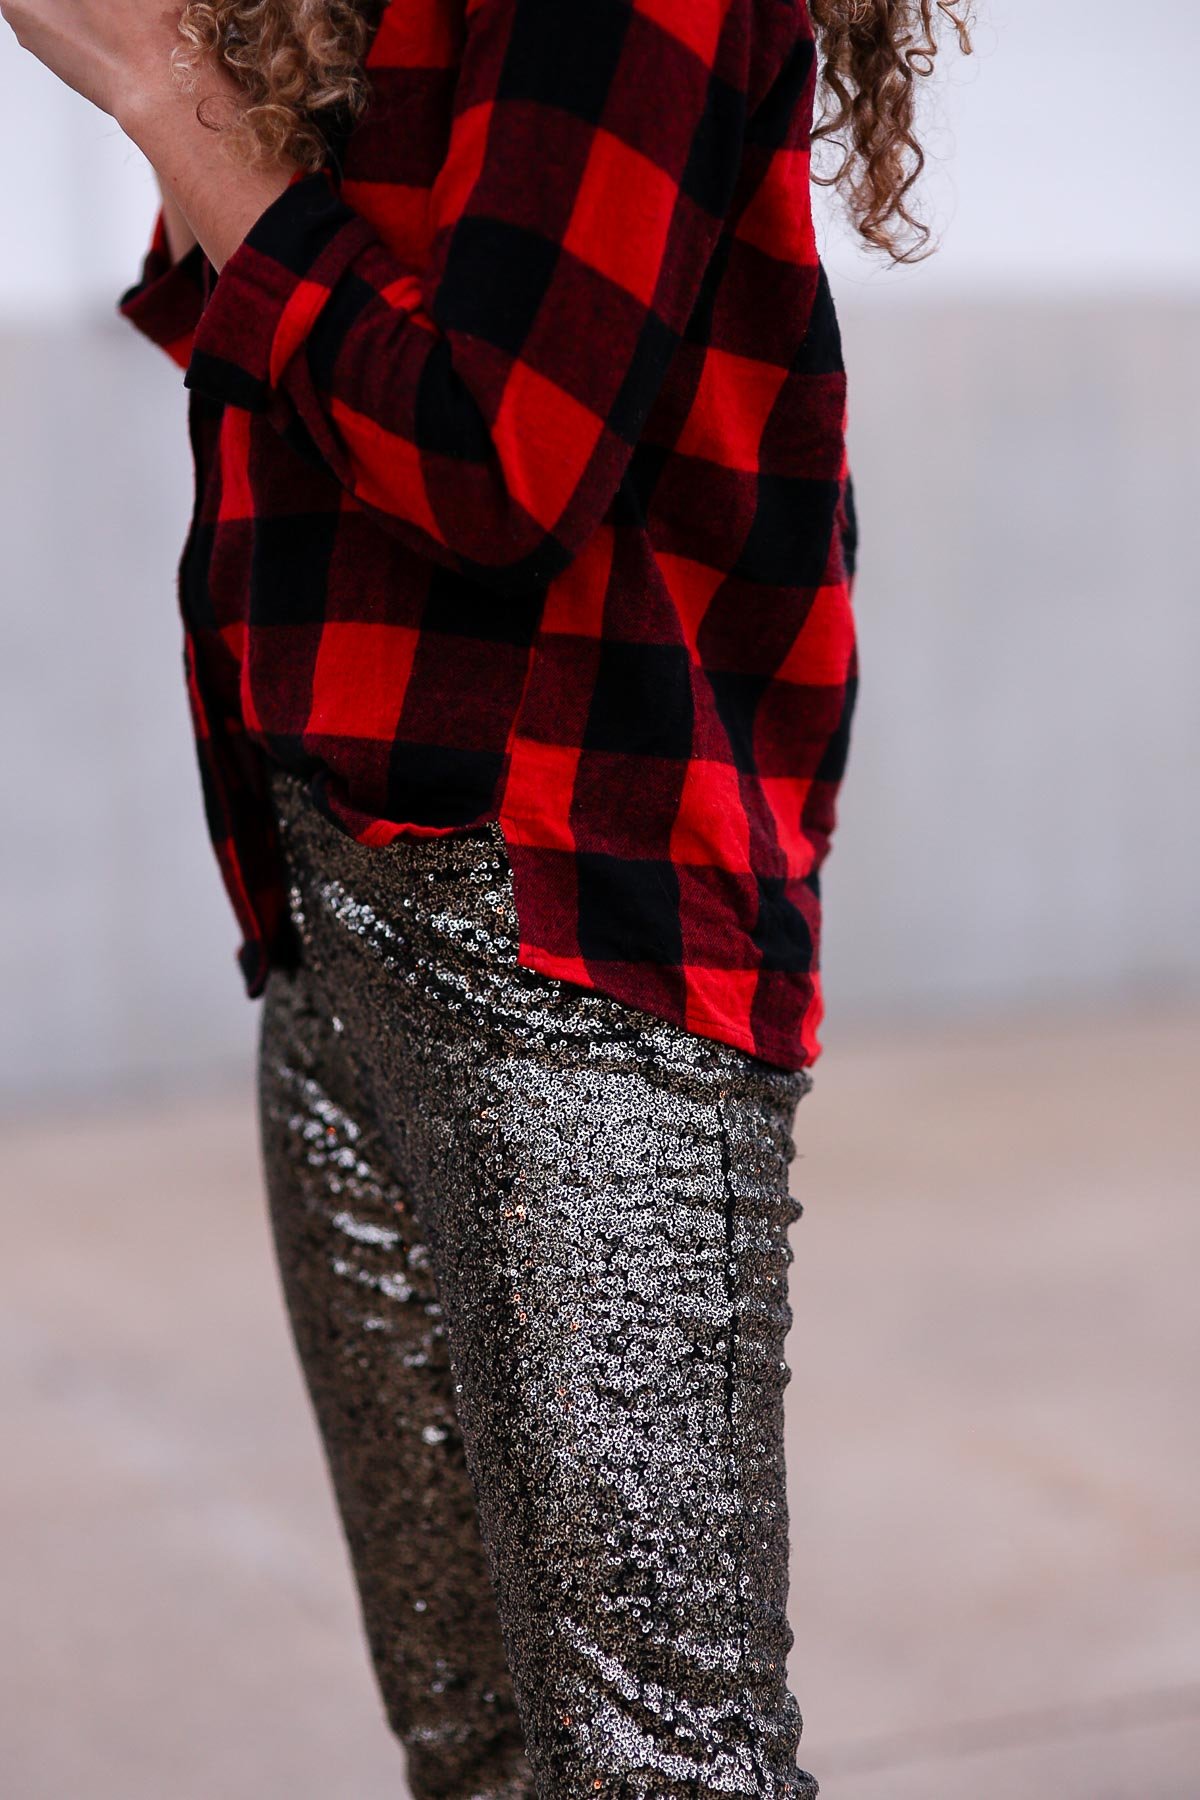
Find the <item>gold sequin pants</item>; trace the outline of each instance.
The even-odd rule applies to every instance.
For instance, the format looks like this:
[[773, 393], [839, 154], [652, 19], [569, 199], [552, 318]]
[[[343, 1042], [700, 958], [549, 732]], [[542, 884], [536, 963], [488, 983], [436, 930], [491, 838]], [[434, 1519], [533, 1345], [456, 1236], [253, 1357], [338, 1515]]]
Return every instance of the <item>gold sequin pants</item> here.
[[337, 1497], [378, 1686], [417, 1800], [712, 1800], [733, 1795], [812, 1800], [818, 1785], [796, 1762], [802, 1715], [786, 1681], [788, 1529], [783, 1440], [789, 1227], [803, 1210], [787, 1191], [795, 1107], [811, 1079], [518, 966], [510, 871], [499, 828], [361, 847], [324, 817], [293, 775], [270, 772], [303, 960], [298, 971], [273, 969], [262, 1004], [259, 1066], [261, 1142], [272, 1224], [289, 1316]]

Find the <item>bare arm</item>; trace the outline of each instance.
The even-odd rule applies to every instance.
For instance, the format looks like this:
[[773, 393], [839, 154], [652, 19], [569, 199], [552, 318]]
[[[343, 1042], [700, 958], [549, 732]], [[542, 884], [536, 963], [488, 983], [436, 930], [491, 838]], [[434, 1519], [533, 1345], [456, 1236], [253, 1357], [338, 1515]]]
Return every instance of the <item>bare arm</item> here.
[[[179, 256], [198, 240], [210, 261], [219, 269], [267, 205], [284, 190], [296, 168], [292, 163], [240, 166], [228, 153], [221, 136], [197, 120], [194, 97], [179, 92], [165, 80], [134, 90], [115, 115], [125, 132], [139, 145], [154, 167], [163, 198], [164, 222], [173, 258]], [[223, 94], [233, 106], [241, 97], [235, 85], [215, 70], [206, 84], [209, 98]]]
[[[221, 134], [207, 128], [195, 117], [196, 97], [179, 91], [170, 72], [170, 54], [178, 39], [179, 0], [19, 0], [0, 0], [0, 15], [13, 27], [19, 42], [65, 82], [114, 117], [147, 155], [170, 199], [170, 216], [164, 218], [172, 249], [194, 235], [213, 264], [220, 268], [267, 205], [286, 188], [296, 167], [289, 163], [242, 168], [228, 153]], [[203, 92], [206, 103], [238, 105], [242, 94], [232, 79], [217, 66], [205, 70]]]
[[197, 239], [170, 188], [156, 168], [155, 173], [162, 202], [163, 220], [169, 252], [173, 262], [178, 262], [195, 246]]

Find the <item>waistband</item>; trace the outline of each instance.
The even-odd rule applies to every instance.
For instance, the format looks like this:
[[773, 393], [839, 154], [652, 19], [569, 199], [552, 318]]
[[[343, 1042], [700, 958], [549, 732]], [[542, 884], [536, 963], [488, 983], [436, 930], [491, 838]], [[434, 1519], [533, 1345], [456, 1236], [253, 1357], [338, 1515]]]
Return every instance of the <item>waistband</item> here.
[[791, 1105], [812, 1086], [807, 1070], [784, 1070], [734, 1045], [695, 1033], [683, 1024], [647, 1013], [598, 989], [549, 975], [523, 964], [510, 861], [501, 828], [495, 820], [437, 835], [401, 836], [382, 846], [361, 844], [324, 814], [305, 780], [280, 766], [271, 769], [270, 786], [290, 888], [289, 903], [303, 958], [334, 1013], [346, 995], [371, 991], [373, 1008], [391, 1013], [396, 1029], [438, 1036], [473, 1031], [483, 1050], [520, 1054], [523, 1045], [605, 1069], [622, 1063], [664, 1083], [696, 1085], [756, 1104]]

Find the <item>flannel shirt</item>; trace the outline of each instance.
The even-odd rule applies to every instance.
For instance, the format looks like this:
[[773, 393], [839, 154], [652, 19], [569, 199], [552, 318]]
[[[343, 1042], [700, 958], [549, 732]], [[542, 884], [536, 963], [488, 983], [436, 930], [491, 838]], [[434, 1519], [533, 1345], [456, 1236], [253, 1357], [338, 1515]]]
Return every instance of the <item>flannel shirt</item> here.
[[160, 211], [142, 273], [118, 307], [185, 370], [197, 496], [177, 583], [207, 825], [243, 939], [236, 955], [250, 996], [298, 956], [265, 773], [271, 759], [301, 774], [325, 816], [364, 845], [498, 820], [511, 855], [522, 964], [794, 1069], [820, 1054], [819, 870], [830, 844], [858, 673], [851, 599], [857, 530], [845, 443], [845, 378], [838, 324], [813, 230], [808, 162], [817, 73], [813, 26], [805, 0], [391, 0], [371, 38], [368, 110], [337, 132], [321, 170], [295, 174], [216, 275], [198, 247], [171, 265]]

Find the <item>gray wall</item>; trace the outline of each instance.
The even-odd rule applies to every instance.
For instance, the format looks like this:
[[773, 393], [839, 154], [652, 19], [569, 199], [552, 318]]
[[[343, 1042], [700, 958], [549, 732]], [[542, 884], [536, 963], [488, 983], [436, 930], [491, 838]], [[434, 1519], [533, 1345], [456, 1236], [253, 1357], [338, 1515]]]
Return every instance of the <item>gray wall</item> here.
[[847, 1014], [1035, 1003], [1070, 996], [1103, 1001], [1194, 986], [1200, 976], [1200, 705], [1200, 600], [1196, 524], [1200, 500], [1200, 303], [1096, 302], [969, 304], [846, 313], [845, 329], [863, 546], [857, 601], [863, 670], [858, 729], [838, 843], [829, 863], [827, 956], [832, 1002]]
[[0, 1026], [0, 1098], [182, 1079], [244, 1054], [251, 1009], [237, 1005], [223, 891], [205, 841], [183, 681], [181, 631], [174, 608], [174, 568], [186, 523], [190, 472], [179, 374], [119, 320], [88, 331], [0, 331], [0, 540], [4, 547], [0, 642], [0, 921], [0, 961], [5, 999]]
[[[1195, 524], [1200, 488], [1200, 302], [842, 304], [863, 546], [857, 600], [864, 677], [839, 835], [827, 869], [828, 1045], [850, 1022], [1075, 999], [1101, 1005], [1200, 987], [1200, 848], [1195, 827], [1200, 754], [1200, 622]], [[205, 835], [183, 685], [173, 574], [186, 520], [189, 476], [179, 376], [119, 320], [86, 329], [0, 330], [0, 506], [5, 592], [0, 615], [0, 914], [0, 1105], [211, 1078], [246, 1068], [258, 1008], [244, 999], [233, 955], [237, 936]]]

